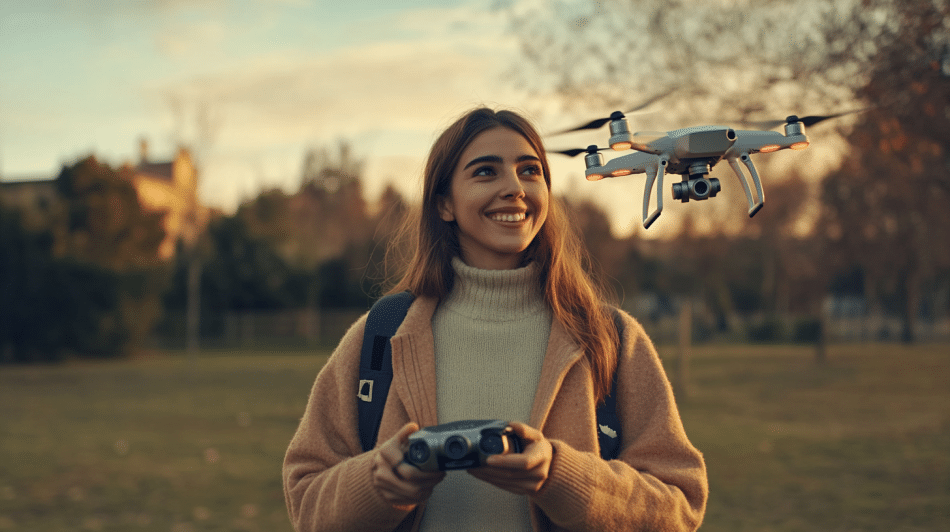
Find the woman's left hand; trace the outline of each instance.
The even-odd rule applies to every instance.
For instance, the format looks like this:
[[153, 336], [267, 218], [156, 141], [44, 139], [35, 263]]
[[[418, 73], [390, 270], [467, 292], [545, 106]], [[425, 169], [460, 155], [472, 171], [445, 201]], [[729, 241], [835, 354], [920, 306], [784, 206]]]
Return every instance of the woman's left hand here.
[[540, 431], [523, 423], [515, 422], [510, 424], [516, 436], [520, 438], [523, 449], [521, 453], [511, 453], [487, 457], [486, 465], [468, 470], [474, 477], [510, 492], [521, 495], [534, 495], [540, 491], [548, 477], [553, 456], [553, 447]]

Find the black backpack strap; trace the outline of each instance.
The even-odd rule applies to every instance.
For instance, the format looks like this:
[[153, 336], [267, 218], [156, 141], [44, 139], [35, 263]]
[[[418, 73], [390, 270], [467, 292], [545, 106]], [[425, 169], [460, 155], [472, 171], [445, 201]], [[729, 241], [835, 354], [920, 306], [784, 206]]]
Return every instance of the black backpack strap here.
[[367, 318], [362, 347], [359, 371], [358, 399], [359, 435], [364, 452], [372, 449], [375, 445], [382, 416], [393, 376], [392, 355], [390, 339], [402, 323], [414, 298], [408, 291], [385, 296], [377, 301], [371, 309]]
[[[598, 406], [596, 413], [598, 428], [598, 437], [601, 457], [605, 460], [615, 459], [619, 454], [621, 438], [620, 433], [620, 421], [616, 411], [617, 387], [617, 371], [615, 367], [612, 379], [611, 391], [602, 404]], [[623, 334], [624, 328], [623, 317], [619, 309], [611, 308], [619, 339], [618, 352], [618, 366], [619, 358], [623, 351]]]

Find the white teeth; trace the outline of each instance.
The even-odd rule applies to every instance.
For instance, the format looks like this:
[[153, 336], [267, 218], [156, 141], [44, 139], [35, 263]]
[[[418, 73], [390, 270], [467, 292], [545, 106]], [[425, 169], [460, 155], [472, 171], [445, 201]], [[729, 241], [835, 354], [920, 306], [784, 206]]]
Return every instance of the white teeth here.
[[490, 216], [491, 219], [495, 221], [506, 222], [515, 222], [524, 220], [526, 217], [525, 213], [512, 214], [504, 213], [495, 213]]

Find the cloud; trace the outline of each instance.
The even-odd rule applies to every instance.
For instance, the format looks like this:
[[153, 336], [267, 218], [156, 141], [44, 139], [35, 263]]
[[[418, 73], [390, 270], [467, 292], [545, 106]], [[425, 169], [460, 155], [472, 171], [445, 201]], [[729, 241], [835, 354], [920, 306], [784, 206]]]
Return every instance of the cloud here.
[[[258, 188], [277, 186], [290, 190], [296, 186], [302, 157], [307, 146], [332, 144], [341, 138], [351, 139], [359, 154], [367, 158], [367, 191], [371, 194], [381, 191], [387, 181], [407, 182], [418, 171], [435, 133], [466, 109], [478, 104], [500, 102], [517, 105], [519, 96], [505, 76], [517, 48], [494, 13], [475, 6], [446, 9], [429, 9], [359, 21], [359, 30], [372, 39], [316, 51], [295, 44], [250, 55], [237, 62], [210, 65], [206, 71], [153, 83], [147, 90], [156, 101], [174, 99], [192, 109], [205, 105], [219, 120], [219, 128], [204, 173], [202, 188], [207, 202], [229, 208]], [[210, 25], [192, 28], [196, 34], [226, 46], [230, 37]], [[195, 129], [192, 123], [179, 123], [178, 129]], [[188, 113], [172, 120], [195, 121]], [[226, 31], [239, 34], [240, 29], [233, 27]]]
[[162, 31], [156, 32], [155, 39], [156, 46], [161, 53], [172, 58], [183, 58], [212, 49], [217, 50], [233, 34], [223, 21], [214, 19], [194, 21], [177, 20], [164, 27]]
[[[256, 124], [267, 123], [271, 134], [282, 128], [289, 136], [298, 136], [304, 130], [315, 136], [352, 134], [385, 123], [389, 127], [432, 127], [433, 122], [442, 122], [446, 111], [456, 109], [460, 103], [511, 96], [504, 75], [514, 47], [500, 39], [468, 41], [455, 34], [455, 40], [445, 39], [442, 30], [420, 39], [371, 42], [318, 55], [300, 51], [282, 51], [254, 57], [239, 68], [194, 80], [177, 89], [195, 98], [208, 98], [232, 113]], [[424, 19], [427, 14], [417, 14], [404, 20]]]

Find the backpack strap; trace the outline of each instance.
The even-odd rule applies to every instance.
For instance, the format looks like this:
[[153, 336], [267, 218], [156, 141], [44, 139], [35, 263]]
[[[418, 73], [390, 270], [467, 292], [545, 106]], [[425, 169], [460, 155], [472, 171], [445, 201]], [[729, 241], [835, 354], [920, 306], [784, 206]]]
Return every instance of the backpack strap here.
[[[391, 345], [390, 340], [403, 321], [415, 297], [409, 292], [386, 295], [373, 305], [367, 318], [362, 347], [359, 371], [358, 401], [359, 434], [363, 451], [369, 451], [375, 446], [384, 408], [393, 376]], [[605, 460], [615, 459], [619, 455], [620, 439], [620, 422], [616, 412], [617, 382], [615, 369], [610, 393], [596, 411], [600, 455]], [[613, 316], [620, 340], [619, 352], [622, 352], [623, 318], [618, 308], [612, 308]]]
[[[605, 460], [611, 460], [617, 458], [620, 448], [620, 433], [621, 427], [619, 418], [616, 411], [617, 397], [617, 372], [615, 368], [612, 378], [611, 393], [605, 398], [603, 403], [597, 407], [596, 414], [598, 429], [598, 439], [601, 457]], [[613, 317], [620, 341], [618, 348], [618, 356], [623, 350], [623, 334], [624, 328], [623, 317], [619, 309], [612, 307]]]
[[372, 307], [367, 318], [362, 346], [359, 370], [358, 403], [359, 434], [363, 451], [371, 450], [375, 445], [384, 409], [393, 375], [391, 339], [403, 321], [414, 298], [410, 291], [385, 296], [377, 301]]

